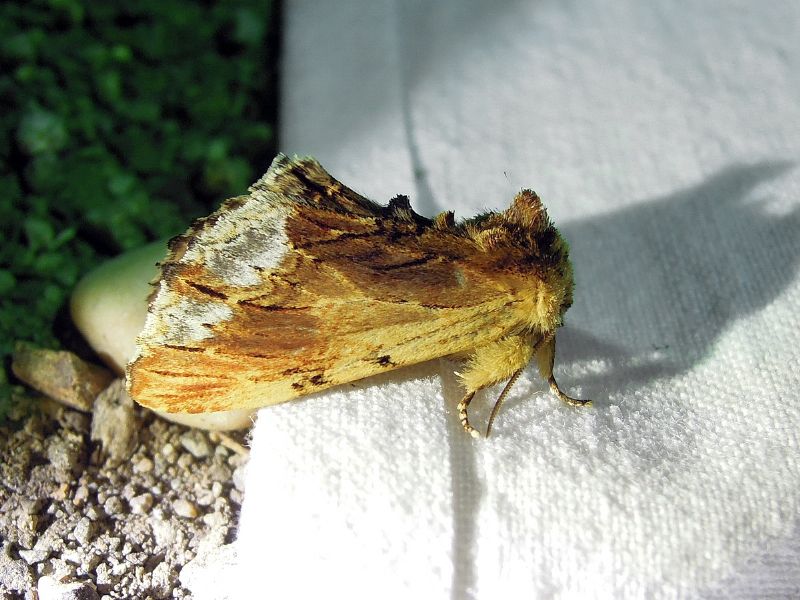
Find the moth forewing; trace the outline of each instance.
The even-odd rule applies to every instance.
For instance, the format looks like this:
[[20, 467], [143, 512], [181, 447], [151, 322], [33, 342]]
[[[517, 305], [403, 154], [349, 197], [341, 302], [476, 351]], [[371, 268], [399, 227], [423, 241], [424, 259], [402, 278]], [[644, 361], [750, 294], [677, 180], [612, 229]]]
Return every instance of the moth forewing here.
[[248, 195], [226, 201], [218, 211], [194, 223], [187, 233], [173, 240], [149, 307], [146, 325], [137, 340], [138, 354], [128, 367], [129, 392], [140, 404], [169, 412], [207, 412], [274, 404], [392, 369], [443, 356], [466, 353], [469, 357], [462, 378], [468, 394], [459, 406], [466, 431], [474, 432], [465, 414], [475, 390], [514, 377], [536, 356], [554, 390], [566, 400], [552, 377], [553, 335], [572, 299], [572, 273], [565, 244], [550, 222], [538, 196], [526, 189], [519, 193], [508, 210], [457, 223], [449, 212], [430, 220], [415, 213], [403, 195], [382, 206], [371, 202], [332, 178], [314, 159], [279, 155]]

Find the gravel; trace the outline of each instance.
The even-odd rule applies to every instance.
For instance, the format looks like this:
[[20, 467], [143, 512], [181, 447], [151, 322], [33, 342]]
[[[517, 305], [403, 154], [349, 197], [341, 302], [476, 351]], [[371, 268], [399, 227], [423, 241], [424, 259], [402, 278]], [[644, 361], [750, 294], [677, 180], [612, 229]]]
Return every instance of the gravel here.
[[[202, 551], [204, 557], [232, 542], [241, 501], [241, 472], [247, 458], [212, 440], [208, 433], [169, 423], [138, 407], [128, 405], [118, 384], [112, 384], [92, 417], [42, 399], [34, 416], [0, 426], [0, 600], [39, 599], [43, 600], [149, 598], [190, 598], [190, 592], [181, 582], [180, 571]], [[189, 575], [197, 572], [198, 563], [193, 563]]]

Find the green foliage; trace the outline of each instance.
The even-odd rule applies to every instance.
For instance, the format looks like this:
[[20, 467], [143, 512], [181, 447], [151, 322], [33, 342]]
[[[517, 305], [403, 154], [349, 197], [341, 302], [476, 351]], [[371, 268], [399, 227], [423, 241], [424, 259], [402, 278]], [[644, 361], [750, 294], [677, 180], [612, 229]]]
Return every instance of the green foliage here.
[[[238, 194], [265, 169], [274, 151], [273, 125], [276, 91], [273, 31], [274, 13], [268, 1], [232, 0], [216, 3], [187, 0], [146, 0], [130, 3], [90, 2], [86, 0], [32, 0], [28, 2], [0, 4], [0, 312], [0, 356], [6, 365], [15, 338], [55, 348], [59, 332], [52, 325], [79, 276], [109, 255], [183, 231], [191, 218], [207, 212], [226, 197]], [[3, 375], [0, 388], [9, 385]]]

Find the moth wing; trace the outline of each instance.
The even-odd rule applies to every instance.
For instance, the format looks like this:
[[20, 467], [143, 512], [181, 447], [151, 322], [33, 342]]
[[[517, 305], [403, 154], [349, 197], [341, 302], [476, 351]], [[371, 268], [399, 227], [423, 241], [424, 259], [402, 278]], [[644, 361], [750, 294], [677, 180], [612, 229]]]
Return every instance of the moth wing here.
[[147, 323], [138, 340], [138, 355], [128, 367], [131, 396], [148, 407], [174, 412], [202, 412], [269, 405], [405, 365], [468, 350], [493, 340], [518, 327], [507, 308], [514, 300], [510, 292], [485, 273], [480, 251], [466, 233], [445, 220], [432, 221], [414, 213], [405, 197], [397, 197], [387, 207], [375, 204], [335, 180], [313, 159], [277, 157], [265, 176], [250, 188], [250, 195], [232, 199], [171, 243], [171, 252], [162, 267], [162, 277], [150, 302]]

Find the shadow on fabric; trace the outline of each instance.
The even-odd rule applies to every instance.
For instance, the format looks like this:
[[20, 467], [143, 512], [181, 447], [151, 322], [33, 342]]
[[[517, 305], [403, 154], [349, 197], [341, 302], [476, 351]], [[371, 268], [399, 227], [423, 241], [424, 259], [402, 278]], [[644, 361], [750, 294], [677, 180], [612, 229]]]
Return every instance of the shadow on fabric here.
[[653, 380], [673, 376], [688, 369], [710, 355], [717, 338], [737, 320], [763, 309], [793, 281], [800, 256], [800, 207], [785, 215], [769, 213], [769, 197], [753, 198], [755, 189], [791, 169], [791, 162], [766, 162], [728, 167], [694, 187], [608, 215], [566, 225], [561, 229], [570, 243], [576, 271], [576, 304], [567, 315], [567, 325], [559, 333], [559, 363], [601, 360], [611, 368], [568, 382], [567, 387], [578, 385], [601, 407], [611, 392], [642, 387]]

